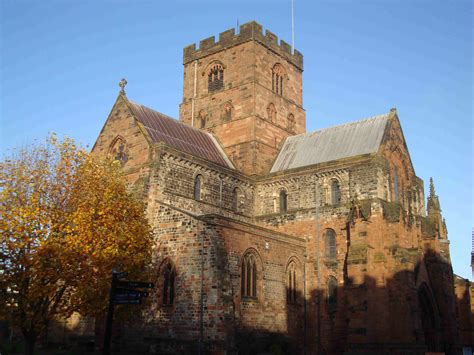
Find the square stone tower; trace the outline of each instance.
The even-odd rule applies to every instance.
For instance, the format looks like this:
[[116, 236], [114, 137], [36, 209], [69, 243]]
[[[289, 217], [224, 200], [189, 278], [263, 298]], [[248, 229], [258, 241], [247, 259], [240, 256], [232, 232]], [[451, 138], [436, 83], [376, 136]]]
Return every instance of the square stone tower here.
[[180, 121], [198, 128], [213, 132], [237, 169], [249, 175], [263, 175], [269, 172], [281, 144], [287, 136], [304, 133], [306, 129], [305, 111], [302, 105], [302, 85], [303, 55], [295, 50], [291, 54], [291, 47], [268, 30], [263, 34], [261, 25], [255, 22], [250, 22], [240, 26], [238, 35], [233, 28], [220, 34], [218, 43], [213, 36], [201, 41], [198, 50], [194, 44], [184, 48], [184, 72], [183, 101], [180, 107]]

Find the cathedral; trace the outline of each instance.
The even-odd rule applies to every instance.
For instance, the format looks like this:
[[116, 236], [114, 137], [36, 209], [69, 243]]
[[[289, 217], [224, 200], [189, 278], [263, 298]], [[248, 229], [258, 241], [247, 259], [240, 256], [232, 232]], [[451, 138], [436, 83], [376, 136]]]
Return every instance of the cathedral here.
[[[211, 37], [184, 48], [183, 60], [184, 68], [183, 97], [177, 120], [129, 99], [125, 92], [125, 81], [92, 150], [94, 155], [119, 160], [131, 190], [146, 201], [148, 217], [156, 238], [153, 263], [156, 287], [140, 311], [140, 321], [119, 325], [114, 342], [131, 353], [184, 354], [391, 354], [460, 353], [464, 342], [472, 340], [472, 327], [462, 337], [446, 227], [433, 181], [429, 181], [429, 195], [425, 205], [424, 182], [415, 172], [396, 110], [313, 132], [306, 132], [306, 114], [302, 100], [303, 55], [256, 22], [240, 25], [238, 33], [233, 29], [220, 33], [218, 40]], [[467, 293], [467, 309], [472, 310], [470, 283], [463, 286]]]

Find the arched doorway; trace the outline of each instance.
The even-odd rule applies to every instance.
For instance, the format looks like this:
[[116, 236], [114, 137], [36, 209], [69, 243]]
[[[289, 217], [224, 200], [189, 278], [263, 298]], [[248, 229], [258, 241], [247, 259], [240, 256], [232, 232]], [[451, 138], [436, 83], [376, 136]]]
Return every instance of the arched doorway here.
[[418, 297], [421, 310], [421, 315], [422, 327], [424, 335], [427, 351], [436, 351], [440, 350], [439, 347], [438, 335], [439, 325], [439, 316], [437, 308], [431, 292], [428, 286], [424, 283], [418, 288]]

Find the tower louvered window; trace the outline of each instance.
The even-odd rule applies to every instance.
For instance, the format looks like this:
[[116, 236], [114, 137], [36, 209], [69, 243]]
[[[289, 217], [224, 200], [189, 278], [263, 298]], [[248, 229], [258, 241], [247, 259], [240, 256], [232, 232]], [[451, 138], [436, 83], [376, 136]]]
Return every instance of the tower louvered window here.
[[224, 85], [224, 70], [221, 64], [215, 64], [211, 69], [208, 75], [208, 91], [211, 92], [221, 89]]
[[277, 63], [272, 69], [272, 91], [280, 95], [283, 95], [283, 85], [285, 73], [284, 69], [281, 64]]

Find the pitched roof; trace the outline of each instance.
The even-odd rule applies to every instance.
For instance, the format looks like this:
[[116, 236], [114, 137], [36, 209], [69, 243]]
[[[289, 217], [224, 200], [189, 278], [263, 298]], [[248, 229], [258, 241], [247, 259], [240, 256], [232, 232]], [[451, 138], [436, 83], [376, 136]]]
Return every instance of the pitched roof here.
[[366, 119], [332, 127], [309, 133], [288, 137], [285, 142], [271, 170], [272, 173], [275, 172], [317, 164], [360, 155], [377, 152], [381, 143], [389, 118], [390, 113], [387, 113]]
[[230, 161], [214, 137], [210, 134], [204, 131], [191, 127], [163, 114], [144, 106], [128, 100], [130, 109], [135, 117], [143, 126], [146, 130], [151, 140], [152, 144], [163, 142], [176, 149], [208, 160], [226, 167], [233, 167]]

